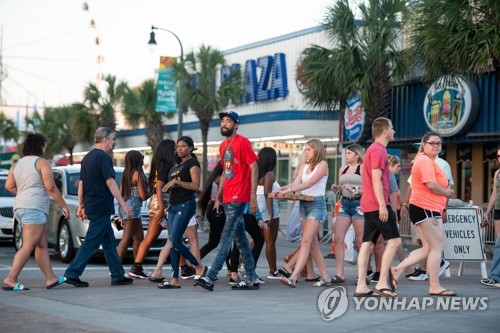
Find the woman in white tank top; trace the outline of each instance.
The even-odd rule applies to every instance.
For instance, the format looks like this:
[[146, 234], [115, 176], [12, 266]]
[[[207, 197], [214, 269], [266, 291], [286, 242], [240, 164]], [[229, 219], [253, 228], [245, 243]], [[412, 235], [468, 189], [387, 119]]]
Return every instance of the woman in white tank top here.
[[[280, 188], [279, 193], [296, 192], [305, 195], [314, 196], [314, 201], [300, 201], [300, 217], [303, 229], [303, 234], [296, 264], [293, 273], [285, 275], [280, 281], [287, 286], [294, 288], [296, 287], [296, 282], [310, 255], [312, 256], [322, 276], [321, 280], [313, 284], [314, 288], [326, 285], [331, 285], [332, 282], [327, 269], [321, 252], [319, 246], [317, 235], [322, 225], [326, 218], [326, 203], [325, 198], [326, 184], [328, 177], [328, 166], [326, 162], [326, 151], [322, 142], [317, 139], [312, 139], [307, 141], [305, 147], [306, 163], [300, 167], [297, 176], [293, 182]], [[279, 273], [286, 273], [285, 271]]]
[[38, 133], [29, 133], [23, 144], [23, 156], [10, 170], [5, 185], [6, 189], [16, 195], [14, 203], [14, 217], [22, 226], [22, 234], [23, 244], [14, 257], [12, 267], [8, 275], [3, 281], [2, 289], [12, 291], [29, 290], [16, 280], [30, 256], [34, 251], [36, 261], [45, 276], [47, 289], [55, 287], [65, 282], [66, 278], [62, 276], [58, 277], [54, 273], [51, 266], [48, 249], [48, 238], [45, 226], [49, 207], [49, 195], [61, 206], [66, 219], [70, 220], [70, 212], [60, 192], [55, 184], [51, 167], [49, 162], [41, 157], [45, 152], [47, 141], [45, 137]]

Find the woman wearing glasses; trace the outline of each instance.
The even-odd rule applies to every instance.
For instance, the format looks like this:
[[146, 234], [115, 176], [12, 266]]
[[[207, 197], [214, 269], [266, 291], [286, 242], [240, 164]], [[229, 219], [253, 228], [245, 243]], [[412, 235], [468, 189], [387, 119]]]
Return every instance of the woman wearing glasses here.
[[429, 276], [429, 296], [456, 296], [455, 292], [446, 289], [441, 286], [439, 280], [439, 271], [444, 243], [442, 214], [448, 199], [455, 192], [449, 188], [448, 179], [444, 171], [434, 161], [441, 151], [442, 139], [440, 135], [429, 131], [423, 136], [419, 150], [413, 163], [411, 184], [412, 192], [409, 203], [409, 216], [411, 221], [419, 230], [422, 242], [422, 247], [411, 252], [409, 256], [396, 267], [391, 268], [391, 285], [395, 289], [400, 275], [407, 268], [427, 258], [427, 268]]
[[[488, 204], [487, 209], [484, 215], [484, 219], [481, 225], [482, 227], [486, 226], [489, 222], [489, 217], [493, 209], [494, 229], [496, 242], [495, 245], [494, 255], [491, 268], [491, 277], [487, 279], [482, 279], [481, 282], [483, 285], [496, 287], [500, 287], [500, 168], [494, 173], [494, 179], [493, 188]], [[496, 158], [500, 160], [500, 148], [498, 148]]]

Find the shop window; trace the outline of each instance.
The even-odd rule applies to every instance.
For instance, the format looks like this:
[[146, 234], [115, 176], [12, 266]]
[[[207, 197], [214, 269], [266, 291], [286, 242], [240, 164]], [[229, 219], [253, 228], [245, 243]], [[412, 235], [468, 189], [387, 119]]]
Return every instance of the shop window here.
[[494, 182], [493, 177], [495, 172], [500, 168], [500, 164], [497, 159], [496, 155], [498, 151], [498, 144], [494, 143], [483, 144], [483, 196], [483, 202], [488, 202], [492, 191]]
[[457, 151], [457, 167], [458, 181], [456, 182], [457, 190], [457, 198], [467, 201], [472, 200], [472, 145], [467, 144], [465, 145], [459, 145]]

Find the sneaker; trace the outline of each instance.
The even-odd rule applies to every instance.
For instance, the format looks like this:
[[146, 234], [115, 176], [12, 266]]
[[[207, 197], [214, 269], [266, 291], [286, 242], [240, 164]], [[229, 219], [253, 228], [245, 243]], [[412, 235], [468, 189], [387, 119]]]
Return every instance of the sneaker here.
[[424, 281], [428, 280], [428, 276], [426, 271], [422, 270], [421, 269], [418, 275], [411, 276], [410, 275], [409, 280], [414, 281]]
[[265, 284], [265, 281], [259, 277], [256, 277], [255, 282], [256, 283], [261, 284]]
[[486, 286], [495, 287], [500, 288], [500, 282], [498, 282], [495, 280], [491, 278], [487, 278], [489, 279], [484, 279], [480, 280], [480, 283]]
[[256, 290], [260, 289], [260, 287], [258, 283], [252, 283], [244, 281], [240, 281], [237, 285], [232, 286], [232, 290]]
[[378, 282], [380, 277], [380, 272], [377, 272], [373, 273], [373, 274], [371, 278], [371, 282]]
[[442, 259], [440, 264], [439, 275], [440, 276], [450, 267], [450, 263], [447, 261], [443, 259]]
[[374, 273], [372, 270], [368, 270], [367, 273], [366, 277], [371, 281], [373, 277]]
[[133, 279], [132, 279], [128, 277], [123, 277], [122, 279], [118, 280], [113, 280], [111, 281], [111, 285], [115, 285], [113, 286], [120, 285], [129, 285], [133, 283]]
[[269, 273], [267, 277], [267, 279], [279, 279], [283, 276], [277, 271], [273, 272], [275, 273]]
[[76, 287], [89, 287], [89, 283], [81, 280], [78, 278], [72, 278], [66, 277], [66, 281], [65, 282], [72, 285]]
[[230, 278], [229, 281], [229, 285], [234, 286], [238, 284], [238, 283], [242, 281], [238, 278], [236, 279]]
[[140, 279], [148, 279], [148, 276], [145, 274], [143, 269], [141, 265], [134, 264], [130, 270], [128, 274], [129, 277]]
[[209, 279], [208, 277], [202, 277], [198, 279], [195, 279], [194, 281], [195, 285], [197, 285], [207, 290], [212, 291], [213, 291], [214, 285]]
[[412, 276], [416, 276], [420, 274], [421, 270], [420, 268], [415, 268], [413, 272], [409, 274], [406, 274], [405, 277], [408, 278]]
[[194, 268], [191, 267], [186, 265], [181, 268], [181, 278], [184, 280], [196, 278], [195, 277], [196, 272]]

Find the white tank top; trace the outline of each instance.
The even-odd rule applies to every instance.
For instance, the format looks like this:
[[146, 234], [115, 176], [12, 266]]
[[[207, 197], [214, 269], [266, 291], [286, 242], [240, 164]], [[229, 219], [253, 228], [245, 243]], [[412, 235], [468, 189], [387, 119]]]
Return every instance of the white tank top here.
[[14, 200], [13, 209], [22, 208], [38, 209], [48, 214], [49, 206], [49, 196], [46, 190], [40, 173], [38, 169], [36, 169], [36, 161], [41, 157], [35, 156], [27, 156], [20, 159], [14, 168], [13, 173], [17, 189], [17, 194]]
[[[328, 179], [328, 175], [324, 175], [318, 182], [307, 189], [300, 191], [302, 194], [316, 197], [325, 196], [327, 179]], [[324, 162], [320, 162], [314, 169], [311, 173], [307, 173], [308, 170], [310, 165], [308, 163], [304, 166], [301, 178], [302, 183], [309, 181], [314, 175], [316, 173], [319, 166], [319, 165]]]

